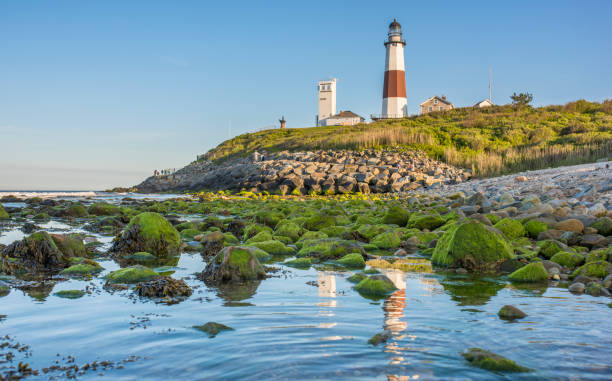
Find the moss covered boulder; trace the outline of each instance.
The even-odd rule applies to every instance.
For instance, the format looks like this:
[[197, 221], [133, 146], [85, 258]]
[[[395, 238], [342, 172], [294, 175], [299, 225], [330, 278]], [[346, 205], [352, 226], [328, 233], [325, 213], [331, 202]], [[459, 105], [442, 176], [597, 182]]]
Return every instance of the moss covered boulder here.
[[516, 364], [515, 362], [495, 353], [479, 348], [471, 348], [461, 353], [461, 354], [471, 365], [494, 372], [510, 373], [525, 372], [529, 372], [531, 369]]
[[584, 262], [584, 258], [581, 254], [565, 251], [561, 251], [552, 256], [550, 260], [556, 263], [569, 268], [574, 268]]
[[597, 229], [598, 233], [604, 236], [611, 236], [612, 234], [612, 219], [608, 217], [601, 217], [590, 226], [591, 227]]
[[284, 265], [296, 268], [303, 269], [307, 269], [311, 267], [312, 262], [310, 258], [296, 258], [296, 259], [285, 262], [282, 264]]
[[77, 299], [83, 297], [85, 294], [85, 292], [81, 290], [64, 290], [54, 293], [54, 295], [61, 298], [70, 299]]
[[26, 273], [56, 273], [70, 265], [70, 256], [61, 252], [49, 234], [43, 231], [34, 233], [20, 241], [16, 241], [2, 249], [1, 254], [2, 271], [10, 275], [18, 275]]
[[410, 213], [402, 207], [398, 206], [391, 206], [386, 212], [383, 217], [382, 221], [386, 224], [394, 224], [400, 226], [405, 226], [410, 218]]
[[599, 261], [588, 262], [575, 270], [571, 275], [572, 279], [579, 275], [583, 275], [589, 277], [603, 278], [612, 273], [611, 264], [606, 261], [601, 260]]
[[83, 241], [83, 237], [79, 234], [65, 234], [67, 235], [50, 234], [51, 237], [58, 248], [62, 253], [68, 257], [85, 257], [88, 255], [86, 247]]
[[87, 217], [88, 215], [87, 209], [82, 205], [80, 204], [73, 204], [64, 211], [62, 215], [73, 218], [78, 218]]
[[392, 231], [388, 231], [390, 232], [385, 232], [377, 235], [369, 242], [374, 245], [380, 249], [393, 249], [399, 247], [401, 243], [401, 239], [397, 236], [399, 235]]
[[135, 265], [117, 270], [110, 273], [105, 277], [108, 283], [113, 284], [121, 283], [126, 284], [132, 284], [141, 282], [145, 282], [155, 278], [159, 276], [159, 274], [153, 270], [147, 267], [139, 265]]
[[10, 215], [6, 211], [0, 203], [0, 220], [5, 219], [9, 219], [10, 217]]
[[280, 236], [284, 236], [290, 238], [293, 242], [297, 241], [300, 237], [301, 229], [299, 225], [291, 221], [283, 220], [277, 226], [275, 230], [275, 234]]
[[543, 222], [533, 219], [528, 221], [524, 224], [524, 228], [528, 236], [534, 239], [536, 239], [540, 233], [544, 232], [544, 231], [548, 230], [548, 226]]
[[473, 221], [453, 225], [438, 241], [432, 256], [432, 263], [440, 266], [451, 267], [461, 267], [471, 271], [488, 270], [495, 268], [504, 261], [514, 257], [513, 251], [510, 245], [502, 235], [480, 223]]
[[335, 226], [336, 224], [336, 220], [333, 215], [321, 214], [316, 215], [312, 216], [305, 221], [303, 227], [308, 230], [314, 231], [318, 231], [328, 227]]
[[365, 262], [362, 255], [360, 254], [355, 253], [351, 253], [346, 255], [338, 260], [336, 262], [348, 268], [364, 268], [366, 263]]
[[265, 231], [261, 231], [245, 241], [246, 244], [250, 244], [256, 242], [260, 242], [272, 240], [274, 239], [273, 236], [272, 232], [264, 230]]
[[315, 257], [324, 260], [338, 259], [350, 253], [361, 253], [362, 251], [361, 247], [355, 242], [334, 238], [323, 238], [325, 239], [303, 241], [301, 249], [297, 253], [297, 257]]
[[184, 229], [180, 231], [180, 237], [185, 240], [190, 241], [195, 239], [193, 238], [201, 233], [199, 230], [195, 229], [187, 228], [189, 229]]
[[200, 273], [198, 277], [208, 284], [214, 286], [226, 283], [237, 283], [251, 281], [255, 281], [266, 277], [265, 271], [251, 248], [240, 246], [230, 246], [225, 248], [213, 258], [202, 273]]
[[374, 298], [382, 298], [387, 296], [394, 292], [397, 289], [392, 281], [386, 276], [381, 274], [376, 274], [378, 275], [373, 275], [360, 281], [357, 285], [354, 286], [355, 290], [363, 296]]
[[110, 251], [121, 256], [138, 252], [148, 252], [159, 257], [163, 257], [178, 254], [181, 240], [178, 232], [164, 217], [157, 213], [151, 212], [144, 212], [132, 218], [126, 228], [113, 244]]
[[81, 260], [67, 268], [61, 271], [60, 274], [70, 276], [84, 276], [96, 274], [104, 270], [103, 267], [93, 260], [82, 258]]
[[121, 210], [119, 206], [107, 203], [96, 203], [91, 205], [88, 209], [88, 213], [92, 215], [101, 216], [107, 216], [116, 215], [120, 214]]
[[438, 215], [418, 214], [412, 214], [407, 223], [407, 228], [415, 228], [421, 230], [425, 229], [429, 230], [433, 230], [445, 224], [446, 222], [442, 217]]
[[523, 282], [527, 283], [532, 282], [544, 282], [548, 280], [548, 273], [541, 262], [532, 262], [511, 273], [508, 277], [511, 281], [516, 282]]
[[272, 255], [291, 255], [296, 253], [292, 248], [287, 246], [282, 242], [278, 240], [266, 240], [268, 241], [254, 242], [249, 242], [248, 245], [256, 247]]
[[511, 240], [519, 238], [525, 236], [525, 229], [522, 224], [518, 221], [510, 218], [504, 218], [495, 224], [494, 227], [502, 232], [507, 238]]
[[539, 243], [540, 248], [539, 249], [538, 254], [547, 259], [549, 259], [557, 253], [563, 251], [571, 251], [568, 246], [559, 241], [553, 240], [547, 240]]

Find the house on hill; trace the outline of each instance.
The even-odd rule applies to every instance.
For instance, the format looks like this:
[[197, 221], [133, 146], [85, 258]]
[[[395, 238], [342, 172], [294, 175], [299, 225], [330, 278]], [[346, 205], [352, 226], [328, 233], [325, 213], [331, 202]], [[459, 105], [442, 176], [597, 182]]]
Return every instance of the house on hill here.
[[342, 111], [337, 114], [331, 116], [325, 120], [324, 119], [324, 124], [327, 126], [341, 125], [345, 126], [354, 125], [365, 122], [364, 118], [350, 111]]
[[483, 108], [487, 107], [494, 106], [493, 102], [489, 99], [485, 99], [477, 103], [472, 107], [477, 108]]
[[447, 100], [445, 95], [439, 96], [434, 96], [428, 99], [420, 104], [420, 113], [425, 114], [436, 111], [445, 111], [449, 110], [454, 109], [454, 105], [449, 101]]

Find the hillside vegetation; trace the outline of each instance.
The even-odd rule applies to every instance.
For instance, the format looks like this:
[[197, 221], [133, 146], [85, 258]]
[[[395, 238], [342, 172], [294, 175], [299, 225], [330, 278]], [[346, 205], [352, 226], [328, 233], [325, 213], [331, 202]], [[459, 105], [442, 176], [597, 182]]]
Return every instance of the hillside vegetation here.
[[388, 120], [352, 126], [342, 126], [268, 130], [240, 135], [221, 144], [207, 153], [203, 158], [215, 161], [222, 161], [231, 157], [248, 155], [255, 151], [275, 152], [284, 150], [295, 151], [322, 149], [349, 149], [354, 150], [391, 148], [399, 150], [417, 149], [425, 152], [431, 157], [458, 166], [471, 169], [475, 176], [483, 177], [564, 165], [580, 164], [612, 156], [612, 99], [599, 103], [580, 100], [559, 106], [532, 107], [498, 106], [483, 109], [463, 108], [397, 120]]

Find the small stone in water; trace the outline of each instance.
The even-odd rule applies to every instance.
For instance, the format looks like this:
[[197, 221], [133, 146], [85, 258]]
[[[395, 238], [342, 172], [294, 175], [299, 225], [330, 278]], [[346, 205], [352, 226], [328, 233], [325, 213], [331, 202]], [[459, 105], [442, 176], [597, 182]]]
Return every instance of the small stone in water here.
[[378, 333], [371, 337], [368, 341], [369, 344], [376, 346], [387, 341], [391, 338], [391, 332], [387, 330], [384, 331], [379, 333]]
[[525, 317], [528, 315], [516, 307], [511, 305], [505, 305], [499, 310], [498, 315], [501, 319], [508, 320], [520, 319]]
[[579, 282], [577, 282], [572, 284], [571, 284], [568, 289], [570, 292], [579, 294], [583, 293], [586, 287], [583, 283]]
[[208, 323], [198, 326], [194, 326], [192, 327], [208, 334], [210, 338], [214, 338], [219, 332], [227, 330], [232, 330], [234, 329], [230, 327], [219, 323], [213, 322], [208, 322]]

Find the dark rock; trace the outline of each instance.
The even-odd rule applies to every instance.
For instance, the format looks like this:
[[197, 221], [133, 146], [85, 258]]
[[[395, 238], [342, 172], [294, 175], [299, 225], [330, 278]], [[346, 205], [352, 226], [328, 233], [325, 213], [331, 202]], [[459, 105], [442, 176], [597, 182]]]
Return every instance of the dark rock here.
[[516, 307], [511, 305], [505, 305], [499, 310], [498, 315], [501, 319], [507, 320], [511, 320], [520, 319], [525, 317], [528, 315]]

